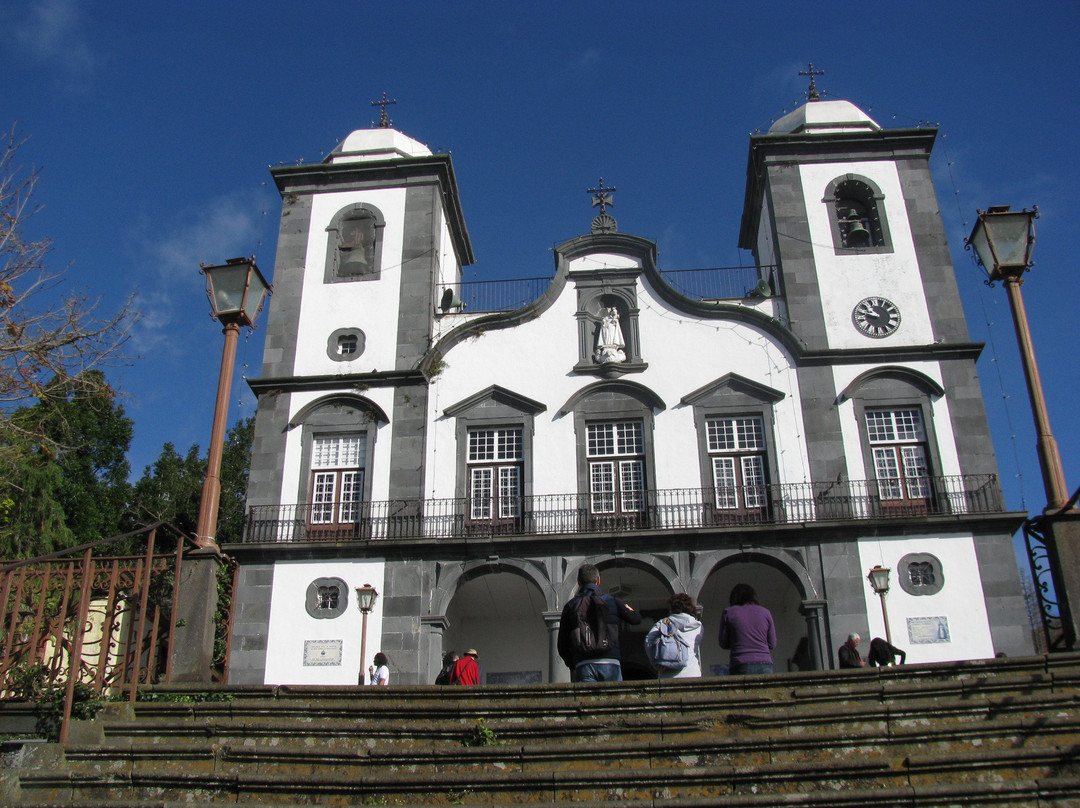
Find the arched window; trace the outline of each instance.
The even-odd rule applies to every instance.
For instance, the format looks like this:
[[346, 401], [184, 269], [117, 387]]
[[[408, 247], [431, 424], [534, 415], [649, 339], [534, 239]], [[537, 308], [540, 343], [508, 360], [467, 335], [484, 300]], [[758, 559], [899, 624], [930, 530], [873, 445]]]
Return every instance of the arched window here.
[[883, 196], [876, 184], [867, 178], [849, 174], [830, 183], [823, 201], [828, 206], [832, 227], [834, 247], [837, 251], [882, 252], [892, 252], [892, 247], [887, 220], [884, 213]]
[[364, 203], [357, 203], [344, 208], [335, 215], [327, 229], [328, 234], [326, 264], [324, 279], [327, 283], [378, 279], [381, 269], [381, 257], [382, 237], [385, 222], [380, 211], [372, 206]]

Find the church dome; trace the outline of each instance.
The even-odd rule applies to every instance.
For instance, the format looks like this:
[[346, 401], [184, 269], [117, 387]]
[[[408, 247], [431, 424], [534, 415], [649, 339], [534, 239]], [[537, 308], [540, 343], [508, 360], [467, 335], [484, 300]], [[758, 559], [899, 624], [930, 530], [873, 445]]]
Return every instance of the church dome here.
[[882, 127], [851, 102], [844, 100], [833, 100], [829, 101], [810, 101], [776, 121], [769, 129], [769, 134], [818, 134], [863, 132], [880, 130]]
[[339, 163], [387, 160], [405, 157], [431, 156], [432, 152], [427, 146], [391, 128], [381, 127], [377, 128], [357, 130], [348, 135], [345, 140], [334, 149], [324, 162], [335, 164]]

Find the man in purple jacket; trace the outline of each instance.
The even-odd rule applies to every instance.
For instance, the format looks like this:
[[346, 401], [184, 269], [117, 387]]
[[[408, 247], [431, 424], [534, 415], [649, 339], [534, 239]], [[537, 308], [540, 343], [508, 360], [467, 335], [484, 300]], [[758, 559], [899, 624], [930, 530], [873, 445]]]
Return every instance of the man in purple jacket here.
[[770, 611], [759, 604], [754, 588], [741, 582], [733, 588], [730, 598], [730, 605], [721, 615], [719, 639], [720, 648], [730, 650], [730, 674], [773, 674], [772, 650], [778, 644], [775, 625]]

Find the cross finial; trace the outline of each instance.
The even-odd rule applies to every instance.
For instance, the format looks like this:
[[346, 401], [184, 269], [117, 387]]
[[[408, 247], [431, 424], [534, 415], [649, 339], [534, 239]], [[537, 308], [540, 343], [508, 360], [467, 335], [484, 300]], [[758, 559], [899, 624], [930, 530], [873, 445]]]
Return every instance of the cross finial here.
[[587, 189], [587, 193], [593, 195], [592, 207], [600, 206], [600, 215], [606, 214], [606, 207], [614, 205], [612, 194], [618, 190], [614, 187], [609, 187], [605, 188], [603, 179], [601, 176], [597, 187]]
[[393, 122], [389, 118], [386, 111], [386, 107], [397, 103], [396, 99], [388, 99], [385, 89], [380, 100], [370, 102], [372, 106], [379, 106], [381, 109], [379, 125], [380, 128], [389, 128]]
[[811, 77], [807, 95], [809, 101], [820, 101], [820, 96], [816, 90], [815, 76], [824, 75], [826, 71], [820, 70], [815, 70], [811, 61], [805, 71], [800, 70], [798, 75]]

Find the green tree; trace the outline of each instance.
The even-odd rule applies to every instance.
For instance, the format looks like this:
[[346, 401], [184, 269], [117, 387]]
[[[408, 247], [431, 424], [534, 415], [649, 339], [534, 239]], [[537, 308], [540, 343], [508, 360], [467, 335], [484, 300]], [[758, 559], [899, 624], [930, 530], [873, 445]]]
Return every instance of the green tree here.
[[83, 543], [96, 541], [120, 533], [121, 517], [129, 494], [127, 453], [132, 435], [132, 423], [117, 402], [100, 371], [90, 371], [75, 379], [54, 378], [46, 387], [41, 400], [35, 405], [14, 410], [8, 421], [15, 426], [5, 436], [21, 443], [11, 455], [6, 476], [0, 480], [0, 490], [7, 507], [0, 522], [0, 557], [31, 557]]
[[[36, 170], [24, 171], [17, 160], [24, 139], [13, 130], [0, 138], [0, 557], [31, 557], [108, 534], [123, 497], [122, 460], [130, 435], [125, 440], [123, 412], [114, 406], [113, 392], [100, 369], [122, 360], [121, 350], [137, 317], [130, 309], [130, 298], [115, 315], [99, 316], [98, 303], [61, 288], [63, 273], [49, 272], [44, 261], [52, 246], [48, 239], [29, 240], [23, 230], [37, 209], [33, 197], [40, 176]], [[90, 406], [94, 412], [80, 412], [82, 405]]]
[[[200, 453], [199, 445], [192, 445], [182, 457], [172, 443], [166, 443], [156, 461], [145, 469], [142, 478], [135, 484], [127, 530], [161, 520], [168, 522], [189, 535], [195, 535], [202, 489], [207, 467], [207, 456]], [[223, 543], [241, 540], [245, 518], [244, 511], [254, 425], [253, 417], [237, 421], [227, 433], [222, 460], [217, 541]]]

